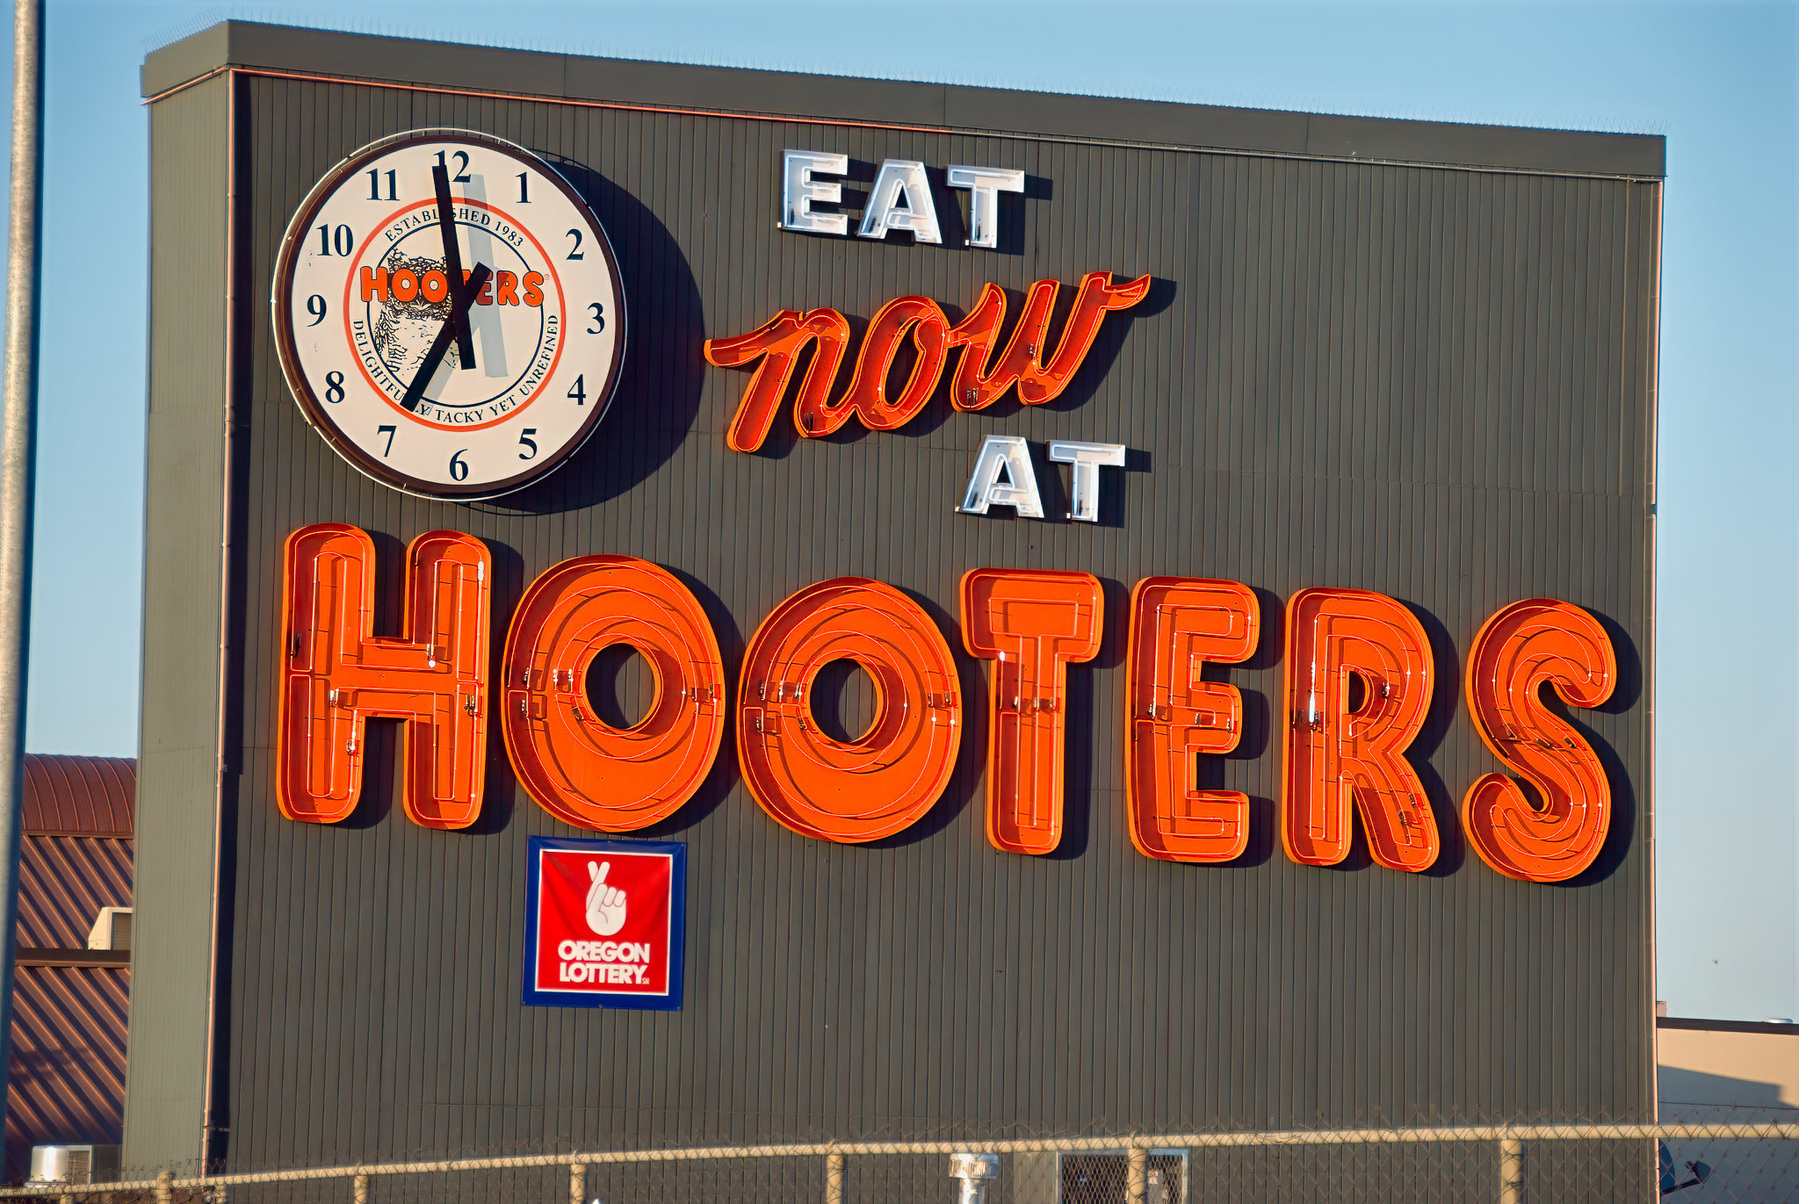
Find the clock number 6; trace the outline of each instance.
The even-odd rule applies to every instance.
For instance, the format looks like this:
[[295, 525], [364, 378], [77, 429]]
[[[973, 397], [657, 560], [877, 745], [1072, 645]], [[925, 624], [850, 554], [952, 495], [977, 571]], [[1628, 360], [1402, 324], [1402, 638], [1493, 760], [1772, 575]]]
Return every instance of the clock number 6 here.
[[588, 305], [592, 320], [586, 333], [595, 334], [601, 333], [605, 327], [604, 308], [602, 303], [595, 302]]
[[467, 449], [462, 449], [453, 454], [449, 462], [449, 471], [453, 480], [460, 482], [468, 477], [469, 467], [461, 458], [465, 453]]
[[519, 444], [529, 450], [519, 452], [519, 459], [524, 460], [534, 459], [538, 453], [538, 445], [532, 437], [537, 433], [537, 428], [524, 428], [520, 436]]

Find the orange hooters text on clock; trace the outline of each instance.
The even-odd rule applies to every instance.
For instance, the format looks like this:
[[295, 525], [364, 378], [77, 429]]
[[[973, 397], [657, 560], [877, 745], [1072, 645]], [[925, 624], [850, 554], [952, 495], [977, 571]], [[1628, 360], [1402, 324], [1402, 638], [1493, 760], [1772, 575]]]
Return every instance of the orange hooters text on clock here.
[[[361, 270], [360, 299], [366, 303], [376, 299], [383, 301], [413, 302], [420, 299], [433, 304], [444, 301], [448, 295], [448, 277], [442, 270], [432, 269], [420, 272], [404, 267], [390, 269], [364, 266]], [[534, 271], [519, 274], [499, 269], [482, 288], [474, 303], [481, 305], [523, 305], [539, 309], [543, 304], [544, 274]], [[470, 278], [471, 272], [463, 270], [464, 283]]]

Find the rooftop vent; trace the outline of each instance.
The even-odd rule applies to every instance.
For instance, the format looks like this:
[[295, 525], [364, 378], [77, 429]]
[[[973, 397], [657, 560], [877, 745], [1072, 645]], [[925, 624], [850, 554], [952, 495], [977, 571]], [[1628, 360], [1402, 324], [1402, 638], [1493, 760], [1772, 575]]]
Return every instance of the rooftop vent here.
[[108, 906], [102, 908], [88, 936], [87, 947], [91, 950], [114, 951], [129, 951], [132, 946], [133, 909], [129, 907]]
[[117, 1179], [120, 1167], [120, 1146], [116, 1144], [94, 1145], [46, 1145], [34, 1146], [31, 1153], [30, 1174], [27, 1186], [108, 1182]]

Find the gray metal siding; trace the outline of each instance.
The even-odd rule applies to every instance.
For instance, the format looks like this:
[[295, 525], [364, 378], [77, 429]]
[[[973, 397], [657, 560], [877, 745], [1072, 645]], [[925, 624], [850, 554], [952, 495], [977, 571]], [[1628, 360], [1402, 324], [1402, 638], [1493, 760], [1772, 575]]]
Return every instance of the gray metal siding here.
[[130, 1167], [189, 1164], [200, 1151], [208, 972], [211, 934], [221, 556], [224, 316], [227, 188], [226, 81], [216, 78], [159, 104], [151, 110], [151, 297], [143, 683], [137, 805], [137, 878], [124, 1164]]
[[[229, 1163], [241, 1168], [515, 1147], [1133, 1130], [1516, 1117], [1649, 1117], [1653, 1111], [1648, 803], [1649, 503], [1657, 184], [640, 112], [254, 77], [245, 86], [249, 355], [242, 752], [230, 910]], [[969, 723], [952, 785], [923, 824], [874, 848], [812, 842], [775, 825], [743, 790], [728, 743], [700, 796], [647, 835], [689, 842], [687, 1006], [672, 1014], [523, 1008], [519, 1003], [525, 839], [568, 831], [517, 790], [494, 731], [486, 817], [466, 834], [420, 830], [399, 813], [393, 727], [372, 725], [365, 799], [351, 822], [327, 829], [280, 819], [272, 793], [281, 542], [300, 524], [356, 522], [377, 540], [382, 631], [396, 631], [400, 552], [422, 530], [452, 526], [487, 539], [495, 557], [495, 641], [526, 583], [563, 557], [626, 552], [668, 566], [693, 587], [714, 622], [732, 680], [754, 625], [795, 589], [834, 575], [870, 575], [910, 591], [955, 641], [956, 581], [981, 564], [1086, 569], [1106, 582], [1106, 641], [1097, 662], [1070, 671], [1068, 838], [1054, 858], [996, 853], [983, 838], [984, 670], [961, 660]], [[583, 185], [620, 253], [632, 320], [623, 386], [594, 441], [552, 478], [502, 501], [457, 507], [406, 497], [360, 477], [305, 426], [275, 363], [265, 305], [277, 242], [305, 190], [338, 159], [378, 135], [436, 124], [484, 129], [595, 172]], [[748, 375], [704, 366], [700, 340], [749, 330], [783, 307], [833, 306], [864, 321], [886, 300], [913, 291], [963, 310], [989, 279], [1012, 289], [1098, 269], [1157, 277], [1151, 300], [1109, 323], [1074, 387], [1050, 406], [956, 415], [941, 397], [905, 430], [799, 441], [784, 416], [762, 454], [729, 453], [722, 436]], [[1419, 752], [1444, 836], [1444, 860], [1428, 875], [1290, 864], [1275, 838], [1284, 599], [1315, 584], [1380, 589], [1416, 607], [1433, 635], [1441, 683]], [[1456, 827], [1461, 792], [1493, 764], [1460, 706], [1461, 661], [1480, 622], [1506, 602], [1543, 594], [1574, 601], [1610, 619], [1630, 682], [1607, 708], [1574, 716], [1613, 760], [1620, 819], [1602, 869], [1567, 887], [1501, 879], [1470, 854]], [[1230, 867], [1179, 866], [1141, 858], [1123, 832], [1121, 670], [1129, 586], [1152, 573], [1237, 578], [1263, 591], [1265, 638], [1252, 663], [1221, 675], [1246, 691], [1244, 748], [1205, 772], [1254, 798], [1252, 854]], [[802, 237], [774, 230], [782, 147], [1020, 167], [1043, 185], [1005, 215], [1019, 233], [1004, 253], [936, 248]], [[1065, 510], [1065, 479], [1039, 458], [1050, 437], [1127, 442], [1134, 456], [1098, 527], [952, 515], [982, 435], [1029, 437], [1052, 515]], [[151, 611], [150, 647], [190, 620]], [[163, 706], [164, 683], [146, 665], [146, 716]]]

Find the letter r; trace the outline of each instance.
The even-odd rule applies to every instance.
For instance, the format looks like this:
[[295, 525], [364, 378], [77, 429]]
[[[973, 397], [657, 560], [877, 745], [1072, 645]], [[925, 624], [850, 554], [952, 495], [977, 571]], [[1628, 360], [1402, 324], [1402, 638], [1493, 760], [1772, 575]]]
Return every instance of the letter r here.
[[1326, 866], [1344, 861], [1350, 850], [1353, 812], [1359, 811], [1373, 861], [1389, 868], [1417, 873], [1435, 863], [1440, 838], [1422, 782], [1403, 754], [1425, 722], [1432, 697], [1433, 665], [1427, 635], [1414, 614], [1394, 598], [1362, 589], [1303, 589], [1290, 599], [1286, 619], [1288, 670], [1282, 817], [1282, 844], [1293, 862]]
[[286, 541], [281, 686], [278, 707], [276, 796], [283, 815], [302, 822], [335, 823], [350, 817], [360, 796], [367, 718], [400, 718], [405, 813], [422, 827], [466, 828], [480, 815], [485, 768], [491, 576], [489, 552], [479, 538], [452, 531], [430, 531], [416, 538], [408, 550], [403, 634], [398, 638], [373, 635], [374, 546], [364, 530], [334, 522], [297, 529]]

